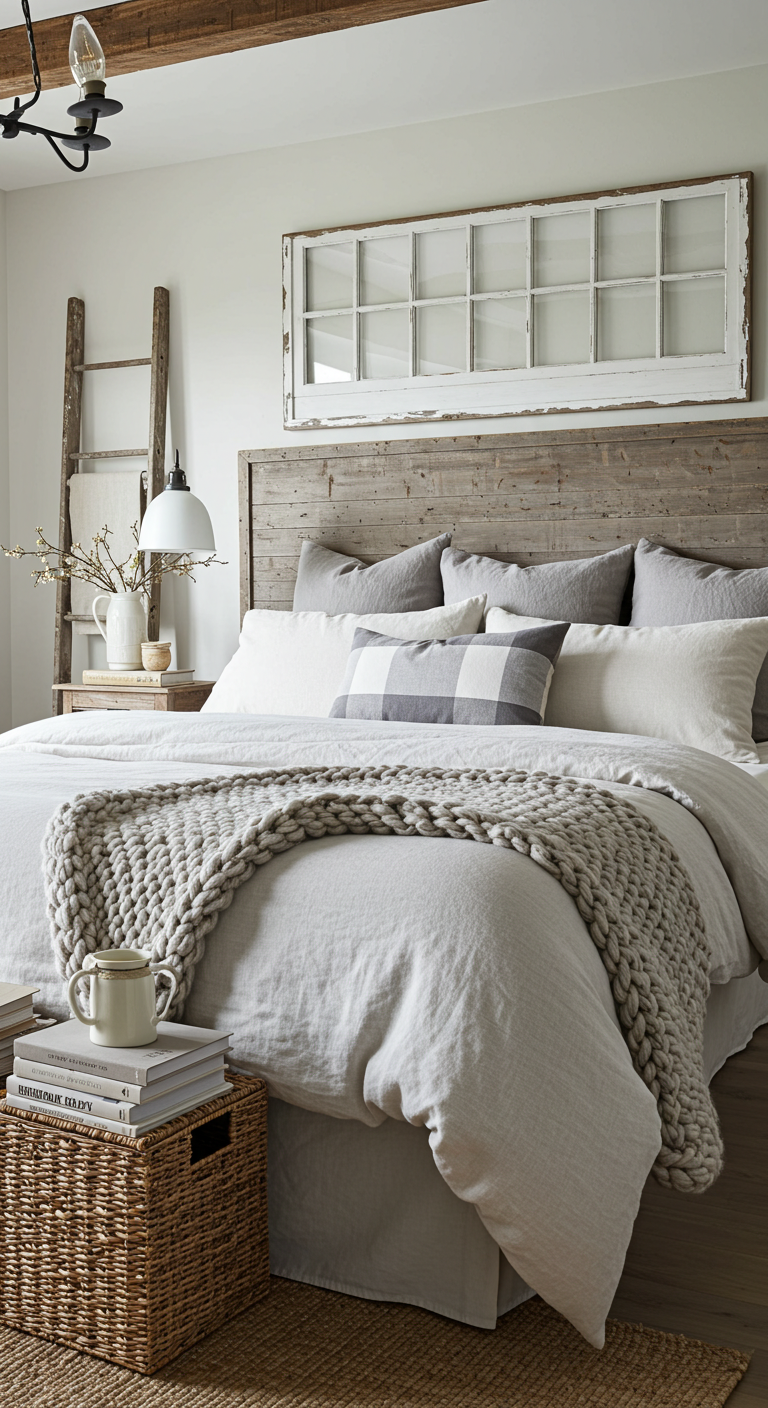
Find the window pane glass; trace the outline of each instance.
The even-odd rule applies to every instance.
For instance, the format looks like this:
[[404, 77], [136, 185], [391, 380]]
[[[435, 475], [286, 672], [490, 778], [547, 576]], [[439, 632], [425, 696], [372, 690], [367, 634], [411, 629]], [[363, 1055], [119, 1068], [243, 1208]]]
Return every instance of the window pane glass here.
[[597, 358], [602, 361], [655, 356], [656, 346], [656, 285], [636, 285], [597, 290]]
[[725, 280], [721, 277], [676, 281], [663, 284], [663, 355], [686, 355], [725, 351]]
[[534, 233], [534, 286], [544, 287], [584, 282], [590, 279], [590, 215], [586, 212], [575, 213], [535, 218], [533, 223]]
[[359, 301], [361, 305], [369, 305], [407, 301], [409, 297], [411, 244], [409, 235], [360, 241], [359, 247], [360, 269], [360, 282]]
[[527, 221], [522, 220], [477, 226], [473, 230], [473, 292], [484, 293], [526, 288]]
[[598, 279], [610, 280], [628, 277], [653, 276], [656, 272], [656, 206], [652, 204], [610, 207], [598, 210], [597, 243]]
[[685, 273], [700, 270], [725, 268], [725, 196], [721, 194], [707, 197], [699, 197], [663, 202], [664, 273]]
[[466, 326], [467, 304], [460, 303], [417, 308], [417, 370], [419, 375], [466, 371]]
[[589, 292], [585, 290], [538, 295], [533, 300], [534, 358], [535, 365], [558, 365], [589, 362]]
[[409, 340], [410, 322], [408, 308], [400, 309], [391, 309], [360, 314], [361, 377], [370, 379], [409, 376]]
[[506, 298], [476, 301], [473, 305], [474, 331], [474, 370], [489, 370], [526, 367], [526, 298]]
[[307, 369], [307, 384], [347, 381], [352, 379], [352, 316], [336, 316], [327, 318], [311, 319], [306, 321]]
[[306, 311], [321, 311], [351, 307], [353, 300], [352, 292], [353, 286], [353, 246], [350, 242], [342, 244], [308, 247], [306, 251]]
[[466, 236], [463, 228], [416, 234], [417, 299], [457, 296], [466, 293]]

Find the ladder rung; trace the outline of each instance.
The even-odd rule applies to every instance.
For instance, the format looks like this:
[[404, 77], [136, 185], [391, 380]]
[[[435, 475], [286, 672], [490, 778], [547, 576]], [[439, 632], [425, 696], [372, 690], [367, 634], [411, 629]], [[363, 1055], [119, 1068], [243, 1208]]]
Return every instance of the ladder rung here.
[[78, 364], [73, 367], [73, 370], [78, 372], [105, 369], [150, 365], [152, 361], [151, 357], [145, 358], [114, 361], [90, 364]]
[[70, 453], [69, 459], [77, 461], [92, 459], [136, 457], [142, 457], [147, 458], [150, 451], [146, 448], [140, 449], [125, 449]]

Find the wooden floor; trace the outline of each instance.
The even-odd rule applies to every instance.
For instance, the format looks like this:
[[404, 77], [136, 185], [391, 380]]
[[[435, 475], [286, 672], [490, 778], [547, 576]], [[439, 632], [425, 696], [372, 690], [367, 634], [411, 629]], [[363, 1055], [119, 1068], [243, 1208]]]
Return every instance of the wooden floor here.
[[651, 1180], [645, 1189], [624, 1272], [611, 1313], [614, 1318], [637, 1321], [672, 1332], [755, 1351], [747, 1374], [728, 1401], [728, 1408], [768, 1408], [768, 1026], [761, 1027], [746, 1050], [731, 1058], [713, 1080], [711, 1088], [721, 1121], [726, 1153], [725, 1169], [713, 1188], [701, 1196], [668, 1193]]

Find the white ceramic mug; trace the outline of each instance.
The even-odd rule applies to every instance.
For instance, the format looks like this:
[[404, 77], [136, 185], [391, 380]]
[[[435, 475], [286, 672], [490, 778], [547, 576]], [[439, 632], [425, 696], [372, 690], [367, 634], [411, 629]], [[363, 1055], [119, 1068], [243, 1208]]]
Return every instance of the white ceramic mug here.
[[[178, 978], [170, 965], [150, 962], [150, 955], [142, 950], [114, 949], [91, 955], [86, 961], [88, 965], [73, 975], [68, 986], [68, 1000], [75, 1018], [90, 1028], [90, 1039], [96, 1044], [107, 1047], [127, 1047], [148, 1045], [157, 1039], [157, 1023], [165, 1017], [178, 987]], [[167, 973], [173, 981], [162, 1013], [157, 1014], [154, 973]], [[87, 1017], [79, 1006], [76, 988], [81, 977], [90, 977], [90, 998], [91, 1016]]]

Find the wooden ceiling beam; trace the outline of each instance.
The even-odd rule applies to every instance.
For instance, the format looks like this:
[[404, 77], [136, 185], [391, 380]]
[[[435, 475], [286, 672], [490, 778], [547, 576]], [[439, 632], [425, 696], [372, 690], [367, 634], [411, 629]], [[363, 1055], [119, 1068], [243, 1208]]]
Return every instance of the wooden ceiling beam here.
[[[478, 2], [474, 0], [227, 0], [127, 0], [86, 12], [104, 49], [109, 77], [288, 40]], [[44, 20], [34, 25], [35, 41], [44, 90], [73, 84], [67, 56], [73, 14]], [[0, 99], [31, 92], [31, 68], [25, 28], [20, 26], [0, 31]]]

